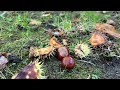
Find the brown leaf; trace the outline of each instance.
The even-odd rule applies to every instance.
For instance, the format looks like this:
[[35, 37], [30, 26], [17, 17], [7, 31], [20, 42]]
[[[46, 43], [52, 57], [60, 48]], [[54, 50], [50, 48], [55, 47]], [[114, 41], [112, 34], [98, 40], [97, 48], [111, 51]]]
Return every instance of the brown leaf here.
[[56, 48], [59, 48], [63, 46], [60, 42], [56, 41], [54, 37], [52, 37], [49, 42], [50, 45]]
[[63, 45], [68, 45], [68, 43], [66, 39], [63, 39], [62, 43], [63, 41]]
[[103, 33], [106, 33], [115, 37], [120, 38], [120, 34], [115, 28], [115, 27], [109, 24], [105, 24], [97, 23], [95, 27], [95, 29]]
[[5, 56], [7, 59], [7, 57], [9, 53], [5, 52], [0, 52], [0, 55]]
[[34, 56], [34, 52], [35, 53], [34, 47], [30, 47], [29, 53], [29, 57], [31, 60]]

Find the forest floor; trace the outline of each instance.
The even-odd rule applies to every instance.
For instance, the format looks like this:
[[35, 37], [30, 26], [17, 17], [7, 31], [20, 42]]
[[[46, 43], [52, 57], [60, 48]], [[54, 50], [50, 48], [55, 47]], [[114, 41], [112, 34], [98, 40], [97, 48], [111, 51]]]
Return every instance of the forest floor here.
[[[31, 62], [28, 56], [29, 54], [29, 48], [30, 46], [34, 46], [39, 48], [43, 48], [48, 46], [48, 44], [50, 37], [49, 33], [43, 29], [44, 28], [38, 25], [30, 25], [31, 20], [36, 20], [40, 22], [40, 23], [44, 22], [63, 29], [66, 32], [58, 38], [63, 45], [62, 39], [69, 41], [69, 45], [67, 46], [69, 49], [70, 55], [74, 58], [75, 62], [75, 67], [71, 70], [69, 71], [60, 67], [60, 61], [57, 60], [56, 56], [54, 56], [48, 59], [45, 59], [45, 61], [43, 65], [44, 75], [49, 77], [47, 78], [50, 79], [120, 79], [120, 57], [119, 59], [120, 53], [120, 44], [119, 46], [120, 40], [117, 38], [115, 38], [114, 41], [118, 46], [114, 48], [111, 52], [108, 52], [107, 53], [103, 50], [99, 49], [99, 48], [94, 50], [92, 46], [89, 41], [89, 40], [94, 29], [96, 23], [106, 23], [107, 20], [112, 19], [116, 24], [116, 28], [119, 32], [120, 30], [120, 21], [119, 23], [120, 17], [120, 12], [115, 11], [111, 11], [103, 13], [104, 12], [90, 11], [82, 11], [78, 12], [62, 11], [45, 12], [37, 11], [15, 11], [11, 12], [8, 12], [2, 16], [0, 18], [0, 52], [8, 52], [13, 54], [17, 56], [23, 60], [19, 62], [9, 62], [7, 63], [5, 68], [0, 71], [0, 78], [3, 79], [9, 79], [16, 73], [20, 71], [27, 65]], [[86, 43], [91, 49], [91, 53], [87, 56], [83, 58], [80, 58], [75, 55], [74, 50], [75, 46], [79, 43]], [[73, 22], [75, 17], [78, 17], [77, 24], [74, 25]], [[110, 55], [112, 51], [115, 55]], [[47, 27], [48, 29], [51, 27]]]

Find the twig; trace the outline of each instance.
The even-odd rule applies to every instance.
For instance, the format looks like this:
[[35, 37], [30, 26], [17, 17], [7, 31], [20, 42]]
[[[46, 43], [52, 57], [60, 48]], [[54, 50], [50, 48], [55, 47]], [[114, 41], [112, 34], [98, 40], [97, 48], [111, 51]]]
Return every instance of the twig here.
[[89, 61], [79, 60], [78, 60], [79, 61], [91, 64], [94, 66], [96, 65]]

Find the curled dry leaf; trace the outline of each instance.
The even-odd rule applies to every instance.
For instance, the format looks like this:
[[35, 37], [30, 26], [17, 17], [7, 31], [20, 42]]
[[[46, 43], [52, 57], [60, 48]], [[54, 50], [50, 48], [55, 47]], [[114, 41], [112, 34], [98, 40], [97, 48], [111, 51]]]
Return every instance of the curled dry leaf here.
[[29, 24], [32, 25], [40, 25], [42, 23], [36, 20], [32, 19]]
[[89, 40], [92, 46], [96, 47], [97, 46], [105, 43], [106, 41], [106, 39], [104, 35], [97, 31], [95, 31], [92, 35], [90, 39]]
[[30, 47], [29, 54], [29, 58], [31, 59], [35, 58], [34, 57], [35, 50], [34, 47]]
[[95, 27], [96, 30], [98, 30], [103, 33], [106, 33], [113, 36], [114, 37], [120, 38], [120, 34], [115, 28], [113, 25], [108, 24], [104, 23], [106, 24], [97, 23]]
[[49, 44], [55, 48], [59, 48], [63, 46], [60, 42], [59, 42], [53, 37], [52, 37], [49, 42]]
[[22, 69], [24, 70], [22, 70], [18, 73], [17, 73], [14, 75], [13, 75], [11, 79], [46, 79], [46, 76], [42, 76], [43, 72], [42, 65], [41, 65], [39, 61], [39, 63], [37, 62], [33, 62], [29, 64]]
[[2, 55], [6, 57], [11, 53], [4, 52], [0, 52], [0, 55]]
[[67, 46], [68, 45], [68, 41], [65, 39], [62, 40], [63, 45]]
[[51, 15], [50, 14], [43, 14], [42, 17], [46, 17]]

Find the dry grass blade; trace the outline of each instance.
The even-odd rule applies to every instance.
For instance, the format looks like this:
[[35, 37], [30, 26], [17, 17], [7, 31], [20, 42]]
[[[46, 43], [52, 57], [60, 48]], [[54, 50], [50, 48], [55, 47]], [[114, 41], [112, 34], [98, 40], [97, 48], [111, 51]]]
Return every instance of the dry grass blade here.
[[88, 63], [94, 66], [97, 66], [95, 64], [89, 61], [79, 60], [77, 60], [85, 63]]

